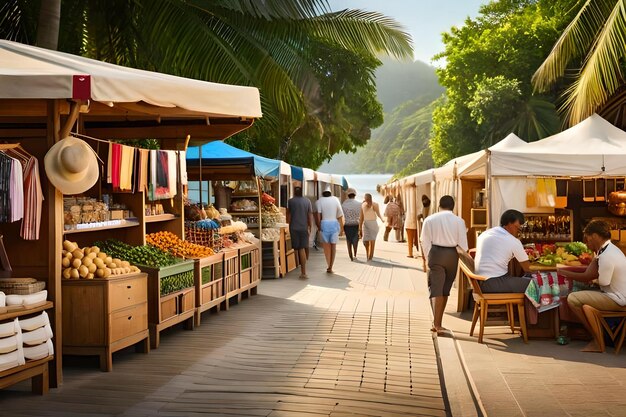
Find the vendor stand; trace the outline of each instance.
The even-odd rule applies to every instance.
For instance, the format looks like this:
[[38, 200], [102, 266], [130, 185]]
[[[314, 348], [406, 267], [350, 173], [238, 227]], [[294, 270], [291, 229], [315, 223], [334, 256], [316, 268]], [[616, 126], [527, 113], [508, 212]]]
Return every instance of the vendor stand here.
[[[48, 181], [41, 163], [48, 150], [72, 131], [94, 138], [137, 139], [147, 138], [156, 139], [162, 149], [185, 150], [185, 136], [190, 135], [199, 143], [228, 137], [249, 127], [261, 114], [259, 92], [256, 88], [220, 85], [112, 65], [81, 57], [0, 40], [0, 83], [3, 87], [0, 93], [0, 137], [37, 158], [43, 192], [40, 222], [35, 240], [20, 239], [20, 222], [0, 224], [0, 232], [7, 243], [7, 253], [13, 267], [13, 275], [34, 277], [46, 283], [49, 302], [45, 308], [49, 310], [54, 355], [50, 371], [50, 384], [54, 387], [62, 384], [63, 335], [62, 244], [64, 233], [63, 195]], [[105, 224], [96, 230], [99, 235], [119, 236], [137, 243], [145, 242], [146, 228], [161, 229], [160, 225], [182, 232], [182, 203], [178, 200], [179, 216], [151, 217], [159, 220], [148, 225], [144, 196], [127, 197], [137, 207], [132, 209], [139, 220], [114, 227]], [[16, 380], [5, 372], [0, 373], [0, 387]], [[13, 368], [14, 376], [28, 368], [28, 364]], [[46, 362], [43, 385], [47, 387], [47, 366]], [[86, 233], [94, 233], [95, 229], [79, 234], [87, 241]]]

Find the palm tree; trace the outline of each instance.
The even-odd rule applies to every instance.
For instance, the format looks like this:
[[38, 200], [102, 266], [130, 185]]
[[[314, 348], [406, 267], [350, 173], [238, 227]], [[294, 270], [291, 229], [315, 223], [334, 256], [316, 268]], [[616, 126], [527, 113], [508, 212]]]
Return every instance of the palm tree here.
[[[351, 49], [363, 50], [372, 55], [386, 54], [401, 58], [411, 57], [410, 38], [395, 21], [378, 13], [349, 10], [332, 13], [326, 0], [277, 0], [273, 1], [231, 0], [62, 0], [61, 7], [59, 49], [113, 63], [217, 82], [244, 85], [254, 85], [260, 88], [264, 106], [272, 110], [266, 115], [279, 118], [286, 117], [301, 119], [304, 115], [304, 93], [315, 86], [312, 68], [313, 62], [311, 43], [321, 41]], [[9, 21], [0, 14], [0, 35], [4, 26], [18, 23], [21, 27], [20, 33], [32, 32], [33, 7], [38, 7], [37, 2], [25, 0], [9, 0], [5, 9], [21, 12], [22, 20]], [[27, 42], [34, 38], [32, 33], [26, 37]], [[37, 29], [38, 40], [41, 28], [41, 23]], [[0, 13], [8, 14], [0, 7]]]
[[[571, 125], [578, 123], [593, 113], [604, 104], [613, 93], [624, 84], [621, 65], [626, 55], [626, 0], [586, 0], [580, 9], [556, 43], [549, 55], [533, 76], [533, 84], [536, 90], [544, 91], [555, 85], [564, 76], [573, 75], [574, 81], [565, 89], [562, 109], [566, 114]], [[568, 73], [570, 64], [580, 65], [572, 74]]]

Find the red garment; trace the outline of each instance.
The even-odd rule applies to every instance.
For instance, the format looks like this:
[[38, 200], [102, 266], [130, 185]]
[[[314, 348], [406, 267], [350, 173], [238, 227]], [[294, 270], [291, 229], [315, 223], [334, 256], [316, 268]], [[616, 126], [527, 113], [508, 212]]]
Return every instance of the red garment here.
[[122, 145], [114, 143], [112, 146], [112, 161], [111, 168], [112, 172], [111, 173], [112, 185], [114, 189], [119, 189], [120, 185], [120, 177], [121, 161]]

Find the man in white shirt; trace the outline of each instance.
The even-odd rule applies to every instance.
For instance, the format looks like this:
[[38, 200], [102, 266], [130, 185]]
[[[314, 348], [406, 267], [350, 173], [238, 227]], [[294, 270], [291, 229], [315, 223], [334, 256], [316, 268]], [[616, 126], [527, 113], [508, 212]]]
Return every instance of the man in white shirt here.
[[316, 203], [317, 212], [316, 215], [316, 225], [321, 232], [324, 252], [327, 263], [327, 273], [333, 273], [332, 267], [334, 263], [336, 252], [336, 245], [338, 240], [338, 236], [343, 233], [343, 218], [344, 214], [339, 199], [331, 195], [331, 190], [328, 184], [324, 190], [321, 198]]
[[425, 257], [428, 261], [428, 281], [431, 301], [434, 314], [434, 322], [431, 330], [439, 334], [445, 330], [442, 326], [442, 320], [450, 291], [456, 276], [458, 264], [458, 255], [455, 247], [459, 246], [465, 250], [468, 249], [466, 225], [463, 220], [452, 212], [455, 203], [453, 197], [446, 195], [439, 200], [439, 212], [428, 217], [424, 221], [421, 234], [421, 243]]
[[626, 310], [626, 257], [621, 250], [610, 241], [611, 233], [610, 225], [604, 221], [596, 220], [590, 222], [585, 228], [583, 232], [585, 242], [590, 249], [596, 252], [596, 256], [584, 272], [575, 272], [565, 269], [559, 269], [559, 274], [578, 281], [587, 282], [597, 279], [600, 286], [600, 291], [580, 291], [571, 293], [567, 300], [570, 308], [591, 334], [595, 338], [582, 351], [599, 352], [600, 340], [603, 336], [601, 328], [596, 325], [596, 320], [592, 317], [587, 317], [587, 313], [582, 309], [582, 305], [588, 305], [602, 311], [621, 311]]
[[524, 272], [530, 272], [530, 264], [528, 256], [521, 242], [517, 237], [521, 226], [525, 221], [524, 216], [520, 211], [510, 209], [501, 214], [500, 226], [492, 228], [480, 234], [477, 241], [475, 265], [475, 273], [489, 278], [480, 283], [482, 291], [486, 293], [524, 293], [530, 282], [530, 278], [509, 276], [509, 262], [514, 258], [518, 261]]

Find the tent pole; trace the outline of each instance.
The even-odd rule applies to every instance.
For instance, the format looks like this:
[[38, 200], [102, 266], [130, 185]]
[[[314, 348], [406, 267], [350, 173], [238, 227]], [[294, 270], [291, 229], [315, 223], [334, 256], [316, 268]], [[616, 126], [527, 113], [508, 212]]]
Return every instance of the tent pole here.
[[202, 177], [202, 146], [199, 146], [199, 195], [200, 203], [203, 207]]
[[493, 214], [492, 212], [493, 208], [492, 201], [492, 190], [491, 167], [491, 152], [488, 148], [486, 151], [486, 175], [485, 179], [486, 191], [486, 205], [487, 209], [486, 212], [487, 228], [492, 226], [491, 222]]

